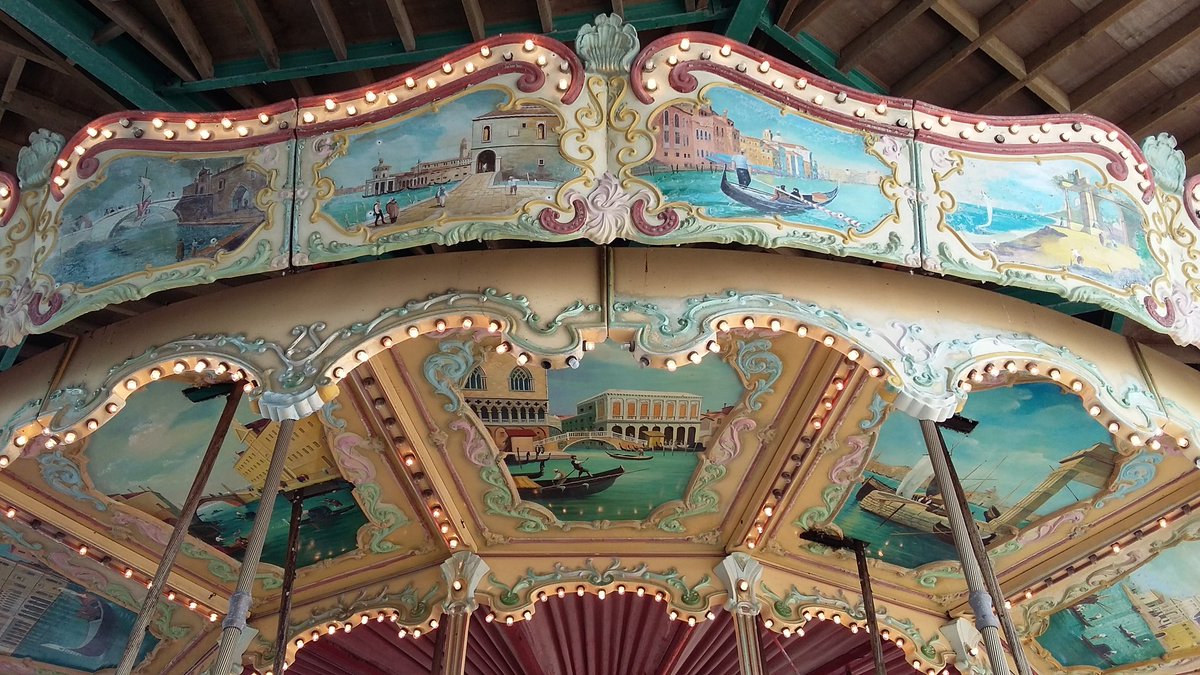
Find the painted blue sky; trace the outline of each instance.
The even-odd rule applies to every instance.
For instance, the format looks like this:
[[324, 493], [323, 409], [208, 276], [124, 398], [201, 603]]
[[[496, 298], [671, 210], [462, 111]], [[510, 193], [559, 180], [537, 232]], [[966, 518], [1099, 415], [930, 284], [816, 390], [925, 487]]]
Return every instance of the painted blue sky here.
[[1200, 567], [1195, 563], [1200, 556], [1200, 542], [1184, 542], [1163, 551], [1149, 563], [1137, 569], [1130, 575], [1130, 579], [1143, 589], [1153, 590], [1174, 598], [1184, 598], [1194, 595], [1200, 595]]
[[[969, 491], [995, 487], [1003, 505], [1012, 505], [1028, 494], [1065, 458], [1096, 443], [1112, 443], [1106, 430], [1087, 414], [1077, 397], [1063, 392], [1056, 384], [1035, 383], [975, 392], [968, 399], [961, 415], [980, 422], [970, 437], [946, 430], [944, 436], [965, 489]], [[874, 458], [890, 465], [910, 466], [926, 453], [919, 423], [907, 415], [893, 413], [881, 427]], [[1036, 513], [1044, 515], [1094, 494], [1097, 489], [1071, 482], [1068, 490], [1064, 490], [1044, 504]]]
[[405, 171], [420, 161], [432, 161], [458, 157], [460, 141], [471, 138], [473, 119], [494, 109], [509, 98], [506, 94], [495, 90], [482, 90], [438, 106], [435, 112], [427, 111], [413, 118], [359, 135], [351, 135], [348, 155], [336, 159], [323, 173], [341, 187], [361, 184], [371, 177], [371, 170], [381, 157], [396, 172]]
[[662, 369], [642, 368], [631, 353], [613, 341], [606, 341], [584, 355], [577, 370], [559, 369], [547, 371], [551, 412], [564, 418], [576, 414], [576, 403], [609, 389], [617, 389], [691, 393], [703, 397], [702, 411], [719, 409], [725, 405], [735, 404], [742, 396], [743, 388], [735, 371], [717, 356], [711, 354], [700, 363], [681, 366], [673, 373]]
[[[177, 505], [182, 504], [223, 407], [224, 397], [193, 404], [180, 393], [186, 386], [178, 381], [164, 380], [147, 385], [130, 397], [124, 410], [89, 437], [86, 453], [89, 459], [88, 472], [98, 490], [110, 494], [132, 491], [144, 486], [161, 493]], [[221, 454], [208, 483], [207, 493], [219, 489], [222, 484], [235, 488], [245, 487], [246, 481], [233, 468], [235, 455], [242, 446], [232, 430], [225, 439]], [[237, 422], [248, 423], [257, 419], [243, 399], [236, 415]]]
[[993, 207], [1045, 215], [1062, 211], [1064, 207], [1064, 196], [1054, 178], [1079, 170], [1082, 176], [1093, 183], [1101, 182], [1101, 176], [1095, 168], [1078, 160], [1068, 159], [1039, 158], [1039, 162], [1029, 161], [1017, 162], [966, 157], [964, 161], [964, 173], [950, 176], [946, 181], [946, 186], [960, 202], [983, 205], [990, 201]]
[[138, 179], [148, 174], [151, 182], [152, 200], [156, 201], [167, 198], [168, 193], [174, 191], [178, 198], [183, 187], [191, 183], [201, 168], [206, 166], [215, 172], [229, 167], [241, 161], [240, 157], [217, 158], [204, 160], [185, 160], [171, 161], [161, 157], [127, 157], [115, 161], [105, 169], [106, 179], [101, 183], [91, 183], [74, 193], [64, 209], [63, 223], [77, 215], [97, 212], [111, 206], [130, 206], [142, 199]]
[[835, 167], [878, 172], [882, 172], [884, 167], [880, 161], [866, 153], [862, 136], [837, 130], [817, 123], [795, 114], [782, 114], [780, 109], [766, 103], [756, 97], [734, 89], [721, 87], [712, 89], [708, 94], [713, 110], [719, 114], [723, 112], [728, 114], [742, 135], [762, 138], [765, 130], [769, 129], [774, 133], [781, 133], [784, 141], [805, 146], [813, 152], [818, 164], [830, 168]]

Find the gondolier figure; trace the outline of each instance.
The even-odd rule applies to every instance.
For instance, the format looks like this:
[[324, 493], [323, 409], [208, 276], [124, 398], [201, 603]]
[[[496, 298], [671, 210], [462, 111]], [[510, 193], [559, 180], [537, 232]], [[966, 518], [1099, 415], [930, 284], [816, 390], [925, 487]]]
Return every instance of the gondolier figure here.
[[752, 180], [747, 159], [743, 154], [738, 154], [733, 156], [733, 162], [739, 185], [743, 187], [749, 187]]
[[571, 464], [575, 471], [580, 476], [586, 476], [590, 477], [593, 475], [583, 466], [583, 462], [578, 459], [576, 455], [571, 455], [570, 460]]

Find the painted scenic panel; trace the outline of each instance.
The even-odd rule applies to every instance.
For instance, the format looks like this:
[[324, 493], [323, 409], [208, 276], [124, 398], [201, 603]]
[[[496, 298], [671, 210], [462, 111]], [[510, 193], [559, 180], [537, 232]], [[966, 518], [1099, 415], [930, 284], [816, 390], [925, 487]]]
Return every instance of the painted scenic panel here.
[[994, 255], [999, 264], [1019, 264], [1066, 271], [1120, 290], [1137, 284], [1146, 285], [1163, 270], [1152, 258], [1144, 235], [1145, 216], [1137, 201], [1119, 187], [1108, 182], [1107, 176], [1097, 167], [1081, 160], [1044, 158], [1012, 160], [992, 159], [963, 155], [961, 171], [953, 171], [941, 181], [941, 188], [954, 196], [954, 206], [946, 215], [946, 223], [978, 252]]
[[495, 89], [482, 89], [405, 118], [358, 133], [337, 134], [347, 145], [319, 170], [321, 178], [332, 182], [333, 196], [318, 208], [345, 230], [401, 228], [430, 220], [488, 218], [515, 213], [530, 199], [550, 197], [560, 184], [578, 175], [580, 170], [562, 158], [559, 148], [562, 120], [556, 112], [542, 105], [528, 102], [513, 104], [508, 93]]
[[486, 428], [500, 451], [520, 497], [544, 505], [561, 520], [641, 520], [667, 501], [682, 499], [702, 453], [731, 409], [741, 398], [744, 389], [734, 369], [716, 357], [674, 372], [642, 368], [630, 352], [610, 340], [584, 356], [578, 369], [547, 370], [519, 365], [511, 355], [491, 355], [464, 380], [462, 397]]
[[[705, 104], [676, 104], [659, 113], [654, 157], [634, 171], [658, 187], [669, 200], [684, 201], [701, 208], [709, 217], [761, 219], [765, 216], [842, 232], [868, 232], [896, 211], [896, 206], [883, 190], [884, 181], [893, 177], [893, 167], [873, 148], [870, 134], [844, 131], [783, 111], [753, 95], [735, 89], [720, 87], [708, 90]], [[892, 164], [908, 154], [899, 151], [905, 142], [888, 138], [885, 143], [895, 151]]]
[[[0, 653], [45, 664], [94, 673], [118, 665], [136, 616], [133, 612], [87, 590], [9, 545], [0, 545]], [[157, 645], [157, 639], [148, 634], [140, 650], [142, 658]]]
[[[91, 483], [110, 498], [173, 525], [224, 406], [224, 397], [194, 403], [182, 393], [188, 385], [175, 381], [162, 381], [150, 384], [131, 397], [124, 411], [90, 436], [85, 449]], [[356, 549], [358, 530], [368, 522], [352, 493], [352, 486], [342, 479], [317, 418], [312, 415], [296, 425], [285, 466], [283, 490], [276, 501], [262, 559], [277, 566], [284, 563], [291, 508], [287, 496], [302, 488], [312, 491], [317, 484], [329, 489], [303, 500], [298, 564], [303, 566]], [[253, 414], [243, 399], [204, 492], [204, 498], [188, 532], [238, 560], [243, 555], [279, 426]]]
[[[219, 253], [238, 250], [254, 240], [269, 218], [260, 200], [269, 185], [269, 170], [241, 154], [211, 156], [199, 159], [169, 159], [162, 156], [136, 155], [122, 156], [103, 167], [99, 176], [69, 195], [59, 212], [60, 227], [55, 245], [40, 271], [60, 282], [90, 287], [133, 274], [195, 260], [214, 260]], [[286, 158], [290, 145], [272, 149], [272, 154]], [[282, 240], [271, 245], [268, 254], [282, 248]], [[260, 266], [266, 270], [267, 259]]]
[[[980, 424], [968, 435], [946, 430], [942, 431], [983, 537], [990, 542], [1003, 539], [1034, 520], [1092, 496], [1107, 484], [1117, 459], [1110, 434], [1083, 410], [1078, 398], [1051, 383], [1032, 383], [974, 392], [968, 399], [961, 415]], [[903, 414], [892, 414], [881, 426], [873, 453], [859, 482], [833, 521], [846, 535], [869, 543], [872, 554], [899, 566], [914, 568], [936, 561], [957, 559], [950, 536], [941, 491], [933, 475], [918, 421]]]
[[1063, 666], [1092, 666], [1104, 669], [1156, 659], [1168, 653], [1197, 649], [1200, 645], [1200, 569], [1195, 565], [1200, 552], [1200, 542], [1186, 541], [1160, 553], [1148, 563], [1138, 568], [1116, 585], [1085, 597], [1071, 607], [1051, 615], [1049, 629], [1036, 639]]

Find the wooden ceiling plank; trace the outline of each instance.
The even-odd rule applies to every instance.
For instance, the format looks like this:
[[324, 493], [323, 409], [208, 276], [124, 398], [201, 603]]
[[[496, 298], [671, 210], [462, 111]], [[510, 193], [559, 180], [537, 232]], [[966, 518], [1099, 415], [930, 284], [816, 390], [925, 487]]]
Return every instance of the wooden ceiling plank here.
[[624, 18], [625, 12], [624, 4], [623, 0], [612, 0], [612, 5], [613, 13]]
[[885, 14], [847, 44], [840, 54], [838, 61], [838, 69], [846, 73], [858, 68], [869, 54], [896, 32], [901, 30], [931, 7], [936, 0], [902, 0]]
[[16, 57], [13, 62], [3, 88], [2, 92], [0, 92], [0, 118], [1, 120], [13, 95], [26, 63], [25, 59], [21, 57]]
[[280, 58], [277, 44], [258, 0], [234, 0], [235, 4], [243, 18], [255, 42], [256, 48], [269, 69], [276, 70], [280, 67]]
[[170, 25], [175, 35], [196, 68], [197, 72], [204, 78], [211, 78], [214, 73], [212, 55], [188, 13], [180, 0], [156, 0], [158, 6]]
[[157, 31], [147, 19], [126, 3], [121, 1], [91, 0], [93, 5], [98, 9], [111, 21], [121, 26], [127, 34], [139, 43], [156, 59], [182, 80], [195, 82], [198, 78], [192, 67], [177, 54], [174, 49]]
[[346, 60], [348, 55], [344, 34], [331, 4], [329, 0], [311, 0], [311, 3], [332, 50], [337, 60], [342, 61]]
[[1177, 51], [1182, 47], [1200, 36], [1200, 11], [1192, 11], [1180, 20], [1175, 22], [1124, 57], [1070, 93], [1071, 101], [1076, 110], [1087, 110], [1099, 101], [1119, 90]]
[[354, 72], [355, 78], [359, 87], [369, 87], [377, 83], [377, 79], [370, 68], [366, 69], [358, 70]]
[[114, 110], [124, 109], [129, 105], [117, 99], [106, 89], [65, 59], [53, 48], [27, 29], [22, 24], [6, 13], [0, 11], [0, 22], [15, 32], [19, 37], [35, 47], [50, 63], [49, 67], [54, 70], [71, 75], [74, 80], [90, 90]]
[[910, 92], [918, 92], [947, 74], [961, 63], [1020, 15], [1021, 11], [1033, 5], [1032, 0], [1004, 0], [982, 17], [978, 22], [978, 34], [974, 39], [960, 34], [933, 56], [926, 60], [918, 67], [908, 73], [889, 89], [891, 94], [898, 96], [908, 96]]
[[1185, 155], [1187, 166], [1187, 176], [1200, 174], [1200, 132], [1185, 140], [1178, 147]]
[[821, 14], [838, 2], [838, 0], [789, 0], [781, 13], [777, 24], [791, 35], [796, 35], [807, 27]]
[[462, 0], [462, 4], [463, 8], [473, 40], [479, 41], [485, 37], [485, 24], [483, 15], [478, 0]]
[[8, 104], [8, 109], [12, 112], [69, 137], [92, 121], [90, 117], [68, 109], [46, 99], [18, 89], [12, 92]]
[[[553, 11], [550, 0], [536, 0], [541, 25], [543, 33], [548, 33], [553, 31]], [[686, 0], [686, 5], [687, 11], [695, 11], [695, 0]]]
[[1200, 73], [1196, 73], [1184, 82], [1178, 85], [1162, 96], [1156, 97], [1153, 101], [1122, 121], [1117, 125], [1137, 140], [1158, 132], [1161, 121], [1174, 111], [1200, 105]]
[[298, 96], [302, 98], [310, 97], [314, 96], [314, 91], [308, 79], [306, 78], [297, 78], [290, 81], [293, 88]]
[[93, 43], [97, 45], [102, 45], [126, 33], [124, 28], [115, 22], [110, 21], [99, 29], [94, 32], [92, 36]]
[[53, 60], [25, 46], [17, 43], [0, 35], [0, 53], [6, 53], [15, 57], [30, 61], [59, 72], [68, 73], [71, 71]]
[[[955, 0], [937, 0], [934, 8], [937, 14], [961, 34], [973, 41], [982, 34], [980, 23], [970, 12]], [[1025, 77], [1027, 73], [1023, 58], [997, 36], [993, 35], [981, 41], [980, 49], [1005, 70], [1014, 78], [1019, 80]], [[1068, 112], [1070, 108], [1070, 100], [1066, 93], [1052, 83], [1041, 77], [1028, 82], [1030, 89], [1057, 112]], [[971, 111], [980, 110], [982, 106], [964, 108]]]
[[230, 97], [234, 99], [238, 104], [244, 108], [256, 108], [268, 105], [271, 102], [248, 86], [230, 88], [226, 90]]
[[0, 138], [0, 163], [12, 166], [16, 164], [22, 145], [16, 142], [4, 138]]
[[416, 40], [413, 28], [406, 8], [404, 4], [404, 0], [387, 0], [387, 6], [392, 16], [399, 36], [406, 51], [414, 51], [416, 48]]

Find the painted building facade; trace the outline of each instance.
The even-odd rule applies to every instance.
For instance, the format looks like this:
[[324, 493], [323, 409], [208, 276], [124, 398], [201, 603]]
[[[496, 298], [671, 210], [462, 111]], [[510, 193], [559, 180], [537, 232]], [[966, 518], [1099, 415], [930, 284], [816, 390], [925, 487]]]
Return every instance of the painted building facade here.
[[[308, 417], [298, 422], [295, 426], [283, 473], [283, 490], [289, 490], [341, 477], [324, 437], [322, 425], [316, 417]], [[234, 469], [244, 477], [253, 490], [258, 491], [263, 486], [279, 430], [279, 424], [262, 419], [247, 425], [236, 425], [235, 430], [245, 447], [239, 454]]]
[[651, 447], [690, 447], [698, 442], [701, 423], [702, 397], [690, 393], [622, 390], [608, 390], [577, 403], [577, 414], [563, 421], [563, 431], [605, 431], [650, 441]]
[[465, 138], [460, 142], [459, 155], [453, 158], [428, 161], [419, 161], [405, 172], [392, 172], [392, 166], [381, 157], [372, 169], [371, 177], [365, 181], [362, 192], [364, 197], [371, 197], [425, 187], [461, 181], [472, 173], [470, 142]]
[[490, 433], [497, 448], [503, 451], [517, 451], [521, 445], [545, 438], [557, 432], [559, 425], [558, 418], [549, 413], [548, 383], [545, 369], [522, 366], [510, 358], [491, 358], [472, 370], [464, 380], [462, 388], [465, 401]]
[[559, 149], [561, 123], [557, 114], [542, 105], [524, 103], [511, 110], [496, 110], [472, 119], [471, 156], [475, 173], [495, 173], [503, 180], [515, 177], [519, 180], [549, 181], [569, 176], [569, 164], [562, 158]]
[[21, 644], [66, 587], [66, 580], [56, 575], [49, 574], [35, 567], [16, 561], [0, 558], [0, 654], [12, 654]]

